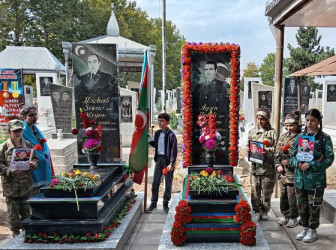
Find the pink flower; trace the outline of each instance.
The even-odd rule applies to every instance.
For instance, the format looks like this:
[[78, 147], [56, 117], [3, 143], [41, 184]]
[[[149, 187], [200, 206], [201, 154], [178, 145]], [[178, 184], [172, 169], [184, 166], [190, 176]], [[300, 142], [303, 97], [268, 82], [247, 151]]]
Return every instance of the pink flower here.
[[209, 139], [205, 141], [204, 146], [207, 150], [211, 150], [215, 149], [217, 144], [215, 139]]
[[91, 139], [87, 139], [84, 144], [84, 145], [86, 149], [91, 149], [97, 147], [100, 143], [100, 141], [94, 138], [89, 138]]
[[203, 144], [205, 140], [205, 139], [204, 135], [201, 135], [199, 139], [199, 142]]
[[59, 184], [59, 180], [57, 178], [53, 178], [51, 181], [51, 185], [54, 185], [52, 186]]
[[85, 133], [85, 135], [86, 137], [93, 136], [93, 131], [91, 130], [87, 130]]
[[212, 168], [208, 167], [204, 170], [210, 175], [212, 174], [214, 170]]

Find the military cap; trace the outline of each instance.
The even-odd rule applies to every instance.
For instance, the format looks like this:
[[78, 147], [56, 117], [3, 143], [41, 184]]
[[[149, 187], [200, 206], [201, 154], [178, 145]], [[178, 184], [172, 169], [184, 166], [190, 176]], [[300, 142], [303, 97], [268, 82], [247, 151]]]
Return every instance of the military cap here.
[[23, 129], [23, 122], [17, 119], [16, 119], [9, 121], [7, 124], [8, 130], [13, 131], [17, 130], [18, 129]]

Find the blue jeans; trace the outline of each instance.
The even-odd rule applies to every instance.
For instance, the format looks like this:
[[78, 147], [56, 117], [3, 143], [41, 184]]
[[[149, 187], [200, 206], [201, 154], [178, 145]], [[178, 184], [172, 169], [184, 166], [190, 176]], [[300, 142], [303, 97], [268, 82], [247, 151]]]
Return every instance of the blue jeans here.
[[[151, 203], [156, 206], [158, 199], [159, 189], [162, 175], [163, 173], [162, 172], [163, 168], [167, 167], [165, 164], [165, 156], [158, 156], [157, 161], [155, 165], [153, 180], [152, 187], [152, 194]], [[171, 194], [173, 177], [173, 170], [172, 172], [168, 172], [164, 177], [165, 177], [165, 189], [163, 199], [163, 203], [164, 205], [168, 205], [168, 203], [171, 198]]]

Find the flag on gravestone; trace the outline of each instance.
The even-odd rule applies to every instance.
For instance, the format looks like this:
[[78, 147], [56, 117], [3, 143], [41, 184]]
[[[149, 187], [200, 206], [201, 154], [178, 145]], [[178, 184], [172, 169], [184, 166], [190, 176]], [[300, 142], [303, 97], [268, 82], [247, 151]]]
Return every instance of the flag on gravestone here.
[[147, 139], [148, 129], [148, 97], [147, 88], [148, 66], [147, 53], [145, 52], [142, 69], [142, 75], [140, 89], [140, 96], [135, 121], [135, 129], [133, 134], [130, 153], [129, 160], [129, 166], [132, 171], [136, 173], [133, 177], [133, 181], [138, 184], [142, 183], [143, 176], [148, 164], [148, 143]]

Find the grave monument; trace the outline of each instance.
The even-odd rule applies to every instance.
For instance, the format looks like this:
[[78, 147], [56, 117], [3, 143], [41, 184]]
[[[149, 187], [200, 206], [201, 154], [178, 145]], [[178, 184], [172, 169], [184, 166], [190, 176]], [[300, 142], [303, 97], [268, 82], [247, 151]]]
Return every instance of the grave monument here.
[[323, 96], [322, 109], [323, 121], [324, 125], [335, 125], [336, 123], [336, 81], [332, 81], [326, 80], [323, 85]]
[[253, 111], [252, 92], [252, 83], [262, 85], [262, 81], [260, 77], [252, 77], [254, 78], [246, 77], [248, 78], [244, 78], [244, 110], [243, 110], [245, 118], [246, 123], [254, 123], [255, 118], [254, 115]]

